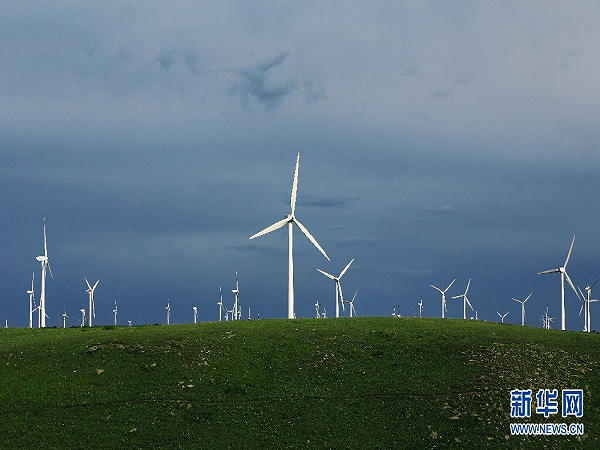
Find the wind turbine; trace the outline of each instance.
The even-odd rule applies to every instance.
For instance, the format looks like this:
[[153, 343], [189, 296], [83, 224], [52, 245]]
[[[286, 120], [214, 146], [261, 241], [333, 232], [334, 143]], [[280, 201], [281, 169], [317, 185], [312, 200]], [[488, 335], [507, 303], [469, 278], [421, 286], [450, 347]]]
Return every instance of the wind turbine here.
[[320, 305], [318, 300], [317, 298], [315, 305], [314, 305], [316, 309], [316, 318], [320, 318], [321, 316], [319, 310]]
[[354, 295], [351, 301], [344, 301], [350, 305], [350, 317], [353, 318], [353, 312], [355, 316], [356, 314], [356, 312], [354, 306], [354, 301], [356, 297], [358, 290], [357, 290]]
[[117, 315], [118, 313], [117, 302], [115, 299], [115, 305], [113, 310], [114, 320], [114, 326], [117, 326]]
[[417, 303], [419, 307], [419, 317], [422, 318], [423, 304], [423, 300], [421, 295], [420, 299], [421, 300]]
[[497, 311], [496, 311], [498, 315], [501, 319], [501, 323], [504, 323], [504, 319], [509, 313], [510, 312], [504, 313], [506, 314], [502, 315]]
[[167, 325], [170, 325], [170, 305], [169, 300], [166, 309], [165, 307], [166, 311], [166, 315]]
[[551, 322], [554, 318], [549, 317], [548, 310], [548, 304], [545, 311], [545, 312], [542, 316], [541, 320], [543, 323], [543, 327], [546, 329], [550, 329], [550, 324]]
[[297, 191], [299, 160], [299, 152], [298, 154], [295, 169], [291, 195], [291, 212], [283, 219], [266, 228], [248, 239], [253, 239], [283, 227], [286, 223], [288, 226], [288, 319], [294, 318], [294, 298], [293, 275], [293, 224], [297, 225], [303, 233], [326, 258], [328, 260], [330, 260], [328, 256], [308, 230], [301, 224], [295, 216], [295, 210]]
[[440, 292], [441, 296], [441, 318], [445, 318], [446, 305], [446, 301], [445, 294], [453, 284], [456, 280], [455, 278], [446, 288], [446, 289], [442, 290], [434, 285], [429, 286], [433, 288], [439, 292]]
[[66, 313], [66, 309], [65, 309], [62, 315], [63, 321], [63, 328], [66, 328], [66, 321], [69, 317]]
[[29, 317], [28, 328], [32, 328], [32, 319], [33, 309], [34, 289], [34, 272], [32, 275], [32, 280], [31, 289], [27, 291], [27, 294], [29, 294]]
[[[335, 282], [335, 291], [336, 313], [336, 318], [340, 317], [339, 316], [339, 304], [342, 303], [342, 309], [344, 309], [344, 303], [342, 291], [340, 281], [342, 277], [348, 269], [354, 260], [353, 258], [342, 271], [338, 277], [336, 277], [320, 269], [317, 270]], [[339, 302], [338, 300], [338, 290], [341, 297]]]
[[195, 305], [194, 304], [192, 308], [193, 310], [194, 324], [198, 323], [197, 322], [197, 306]]
[[234, 315], [233, 320], [238, 320], [239, 318], [238, 307], [239, 307], [238, 303], [239, 299], [239, 293], [238, 274], [236, 270], [236, 288], [231, 291], [234, 295], [233, 315]]
[[521, 325], [524, 326], [525, 310], [525, 302], [531, 297], [532, 293], [530, 293], [525, 300], [522, 300], [522, 301], [515, 298], [511, 298], [515, 301], [519, 303], [521, 303], [522, 321]]
[[46, 272], [46, 267], [48, 267], [51, 277], [53, 277], [49, 262], [47, 249], [46, 228], [46, 223], [44, 217], [44, 255], [35, 257], [37, 261], [41, 262], [41, 269], [42, 274], [41, 285], [40, 304], [41, 312], [41, 327], [46, 327], [45, 318], [47, 317], [46, 312], [45, 284]]
[[85, 317], [86, 313], [85, 309], [81, 309], [80, 311], [82, 315], [81, 320], [81, 327], [83, 327], [85, 323]]
[[561, 273], [561, 330], [566, 330], [565, 307], [565, 300], [564, 283], [565, 277], [578, 298], [579, 300], [579, 294], [576, 290], [571, 280], [566, 271], [566, 267], [568, 263], [574, 243], [575, 237], [573, 235], [573, 239], [566, 258], [564, 265], [555, 269], [545, 270], [547, 271], [538, 272], [538, 274]]
[[220, 298], [217, 304], [219, 307], [219, 321], [222, 321], [223, 303], [223, 299], [221, 285], [220, 288]]
[[475, 311], [467, 297], [467, 293], [470, 286], [471, 279], [469, 279], [466, 289], [464, 293], [464, 294], [459, 295], [450, 297], [453, 299], [463, 298], [464, 299], [463, 303], [464, 309], [463, 315], [463, 319], [466, 320], [466, 309], [467, 303], [473, 311]]
[[90, 284], [87, 279], [88, 278], [84, 278], [88, 287], [89, 288], [85, 291], [89, 294], [89, 303], [88, 326], [92, 328], [92, 315], [94, 319], [95, 317], [95, 312], [94, 295], [94, 291], [97, 286], [99, 282], [99, 280], [97, 280], [93, 287]]
[[[583, 301], [582, 310], [585, 306], [585, 313], [584, 318], [585, 322], [584, 331], [591, 332], [590, 311], [590, 303], [597, 302], [600, 300], [596, 299], [591, 299], [591, 290], [597, 281], [596, 281], [590, 286], [588, 282], [586, 281], [584, 276], [584, 280], [586, 284], [584, 290], [588, 293], [585, 296], [582, 291], [578, 288], [581, 294]], [[581, 316], [581, 308], [579, 314]]]

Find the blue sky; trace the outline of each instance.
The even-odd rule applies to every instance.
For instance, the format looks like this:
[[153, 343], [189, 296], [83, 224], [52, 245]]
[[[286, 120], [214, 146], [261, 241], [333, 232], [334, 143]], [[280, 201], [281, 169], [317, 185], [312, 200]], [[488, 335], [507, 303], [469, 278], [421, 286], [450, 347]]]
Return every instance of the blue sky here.
[[[510, 312], [504, 322], [520, 324], [520, 305], [510, 299], [533, 295], [526, 305], [526, 324], [537, 326], [546, 305], [559, 325], [560, 281], [557, 275], [535, 275], [563, 264], [573, 235], [577, 236], [567, 271], [577, 285], [600, 278], [597, 240], [600, 123], [600, 6], [593, 2], [293, 2], [258, 2], [97, 2], [8, 2], [0, 19], [0, 177], [2, 253], [0, 314], [13, 326], [26, 326], [32, 271], [38, 294], [43, 217], [47, 219], [49, 256], [54, 277], [47, 281], [47, 310], [51, 326], [66, 307], [72, 326], [87, 303], [85, 279], [100, 280], [96, 293], [96, 324], [111, 324], [114, 301], [118, 301], [120, 323], [165, 323], [165, 303], [171, 302], [171, 323], [192, 322], [192, 304], [198, 304], [200, 320], [218, 320], [218, 286], [223, 286], [225, 304], [230, 308], [238, 270], [244, 316], [285, 317], [287, 312], [287, 235], [284, 229], [251, 241], [248, 237], [287, 215], [296, 153], [300, 153], [297, 215], [331, 257], [330, 263], [296, 230], [294, 244], [296, 308], [298, 317], [313, 317], [316, 298], [331, 316], [335, 308], [333, 283], [315, 269], [338, 273], [353, 257], [355, 261], [341, 281], [347, 298], [357, 290], [356, 309], [359, 315], [390, 315], [394, 304], [405, 317], [418, 314], [417, 302], [422, 294], [426, 316], [440, 316], [440, 295], [428, 285], [445, 286], [456, 277], [448, 296], [461, 294], [471, 277], [469, 297], [480, 319], [499, 321], [495, 311]], [[581, 330], [580, 302], [567, 290], [567, 328]], [[462, 317], [462, 300], [448, 300], [448, 317]], [[599, 315], [593, 304], [592, 326]]]

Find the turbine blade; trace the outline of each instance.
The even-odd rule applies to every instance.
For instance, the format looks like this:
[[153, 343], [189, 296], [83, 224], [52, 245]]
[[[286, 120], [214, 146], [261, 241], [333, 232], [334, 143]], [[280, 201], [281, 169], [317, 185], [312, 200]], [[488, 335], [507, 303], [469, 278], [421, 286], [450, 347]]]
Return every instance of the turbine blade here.
[[585, 299], [585, 296], [581, 290], [579, 286], [577, 287], [579, 291], [579, 294], [580, 292], [582, 298]]
[[341, 284], [338, 279], [337, 284], [340, 296], [340, 301], [342, 306], [342, 310], [345, 311], [343, 295]]
[[580, 316], [583, 310], [585, 304], [582, 304], [578, 315]]
[[46, 227], [45, 216], [44, 219], [44, 255], [47, 259], [47, 246], [46, 231]]
[[524, 304], [532, 295], [532, 294], [531, 292], [523, 302]]
[[339, 279], [343, 278], [342, 277], [348, 269], [354, 260], [355, 259], [352, 259], [343, 270], [340, 274], [338, 278]]
[[558, 269], [553, 269], [540, 272], [536, 273], [539, 274], [547, 274], [560, 272], [561, 271], [557, 268]]
[[299, 154], [298, 152], [297, 159], [295, 169], [292, 189], [291, 196], [291, 215], [294, 216], [295, 212], [295, 208], [297, 193], [298, 174], [299, 164]]
[[471, 279], [469, 279], [465, 292], [465, 297], [467, 293], [470, 286]]
[[85, 280], [89, 290], [92, 290], [91, 286], [88, 281], [86, 277], [84, 277]]
[[329, 278], [333, 280], [335, 280], [335, 277], [332, 275], [320, 269], [316, 269], [320, 272]]
[[447, 287], [443, 292], [445, 293], [454, 283], [456, 280], [455, 278]]
[[293, 221], [313, 244], [326, 258], [326, 259], [330, 261], [330, 259], [326, 253], [321, 247], [316, 240], [304, 226], [294, 217], [292, 219]]
[[462, 295], [452, 296], [451, 299], [456, 299], [464, 297], [464, 294], [460, 294]]
[[474, 309], [467, 297], [465, 296], [466, 303], [468, 304], [470, 308], [474, 311]]
[[250, 237], [249, 239], [253, 239], [257, 237], [261, 236], [282, 227], [289, 221], [289, 217], [287, 217], [271, 225], [259, 232]]
[[99, 280], [97, 280], [97, 281], [94, 285], [92, 289], [92, 291], [95, 290], [95, 289], [97, 286], [99, 282]]
[[568, 253], [563, 267], [566, 268], [567, 265], [571, 254], [575, 238], [575, 234], [573, 237], [573, 239]]
[[430, 284], [430, 287], [434, 288], [436, 290], [442, 294], [444, 293], [441, 289], [435, 286]]
[[51, 276], [52, 279], [53, 277], [53, 275], [50, 264], [49, 265], [49, 261], [46, 261], [49, 271], [49, 272]]
[[575, 287], [566, 271], [565, 272], [565, 276], [569, 284], [576, 295], [579, 300], [579, 294], [575, 288]]

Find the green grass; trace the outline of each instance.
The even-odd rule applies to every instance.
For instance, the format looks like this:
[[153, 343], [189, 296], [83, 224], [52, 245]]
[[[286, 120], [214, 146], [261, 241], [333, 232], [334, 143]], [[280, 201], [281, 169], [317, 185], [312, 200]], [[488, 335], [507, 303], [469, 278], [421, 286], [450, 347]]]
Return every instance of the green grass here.
[[[600, 448], [600, 335], [566, 332], [475, 321], [428, 319], [358, 318], [243, 321], [170, 326], [72, 328], [68, 329], [0, 329], [0, 448], [412, 448]], [[510, 418], [510, 390], [515, 389], [584, 389], [584, 417], [580, 419], [532, 415], [530, 422], [584, 422], [584, 437], [510, 436], [509, 423], [527, 421]]]

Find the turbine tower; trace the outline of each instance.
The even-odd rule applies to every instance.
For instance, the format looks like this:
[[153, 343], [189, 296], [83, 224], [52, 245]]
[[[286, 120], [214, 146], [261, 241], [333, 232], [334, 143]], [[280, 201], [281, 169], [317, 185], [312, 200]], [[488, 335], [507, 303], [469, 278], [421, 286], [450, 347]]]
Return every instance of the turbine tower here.
[[[586, 285], [584, 289], [588, 295], [584, 295], [580, 290], [581, 295], [583, 299], [583, 304], [582, 308], [585, 307], [585, 311], [584, 318], [585, 322], [584, 331], [591, 332], [590, 311], [590, 304], [594, 302], [598, 302], [598, 299], [591, 299], [591, 290], [597, 281], [596, 281], [590, 286], [588, 282], [584, 279]], [[581, 311], [580, 309], [579, 315], [581, 315]]]
[[532, 293], [530, 293], [525, 300], [522, 301], [515, 298], [511, 298], [515, 301], [519, 303], [521, 303], [521, 311], [522, 321], [521, 325], [524, 326], [525, 310], [525, 302], [531, 297]]
[[423, 300], [421, 295], [420, 299], [421, 300], [417, 303], [419, 307], [419, 318], [422, 318], [423, 304]]
[[40, 300], [41, 328], [46, 326], [45, 318], [47, 317], [46, 312], [45, 284], [46, 274], [46, 267], [48, 267], [51, 277], [53, 277], [49, 262], [47, 249], [46, 228], [46, 223], [44, 217], [44, 255], [38, 256], [36, 258], [37, 261], [41, 262], [41, 287]]
[[498, 315], [501, 319], [501, 323], [504, 323], [504, 319], [509, 313], [510, 312], [504, 313], [506, 314], [502, 315], [497, 311], [496, 311]]
[[293, 275], [293, 224], [297, 225], [303, 233], [324, 256], [329, 260], [328, 256], [308, 230], [301, 224], [295, 216], [295, 209], [297, 192], [299, 157], [298, 152], [295, 169], [291, 195], [291, 212], [283, 219], [266, 228], [248, 239], [253, 239], [283, 227], [286, 223], [288, 226], [288, 319], [294, 318], [294, 298]]
[[219, 321], [222, 321], [223, 303], [223, 299], [221, 285], [220, 288], [220, 298], [217, 304], [219, 307]]
[[[342, 277], [348, 269], [354, 260], [353, 258], [341, 272], [339, 276], [336, 277], [320, 269], [316, 269], [327, 277], [334, 281], [335, 285], [335, 292], [336, 318], [339, 318], [339, 304], [342, 303], [342, 309], [344, 309], [344, 303], [341, 285], [340, 281]], [[340, 299], [338, 302], [338, 290], [339, 292]]]
[[466, 320], [466, 305], [468, 304], [470, 308], [474, 311], [475, 311], [467, 297], [467, 293], [470, 286], [471, 279], [469, 279], [466, 289], [464, 293], [460, 295], [451, 297], [453, 299], [463, 298], [464, 299], [463, 304], [463, 311], [464, 309], [463, 315], [463, 319]]
[[545, 270], [547, 271], [537, 272], [540, 274], [561, 273], [561, 330], [566, 330], [565, 307], [565, 294], [564, 285], [565, 277], [579, 300], [579, 294], [576, 290], [571, 280], [566, 271], [566, 267], [568, 263], [574, 243], [575, 237], [574, 235], [573, 239], [566, 258], [564, 265], [555, 269]]
[[319, 310], [320, 306], [318, 299], [317, 298], [315, 305], [314, 304], [316, 311], [316, 318], [320, 318], [321, 317], [320, 312]]
[[169, 300], [166, 309], [165, 307], [166, 311], [166, 317], [167, 325], [170, 325], [170, 305]]
[[197, 322], [197, 314], [198, 310], [196, 305], [193, 305], [192, 310], [193, 308], [193, 312], [194, 322], [192, 323], [196, 324]]
[[81, 326], [82, 328], [85, 324], [85, 317], [86, 313], [85, 309], [81, 309], [80, 311], [82, 315], [81, 320]]
[[239, 293], [238, 274], [236, 270], [236, 288], [231, 291], [234, 295], [233, 316], [234, 314], [233, 320], [238, 320], [239, 318]]
[[63, 321], [63, 328], [66, 328], [66, 321], [69, 317], [66, 313], [66, 309], [64, 309], [64, 311], [62, 315]]
[[95, 312], [94, 295], [94, 291], [97, 286], [99, 282], [99, 280], [95, 283], [93, 287], [90, 284], [87, 279], [88, 278], [84, 278], [88, 287], [89, 288], [85, 291], [89, 294], [89, 299], [88, 322], [88, 326], [92, 328], [92, 315], [94, 319], [95, 317]]
[[117, 302], [115, 299], [115, 305], [113, 310], [114, 320], [114, 326], [117, 326], [117, 315], [118, 313]]
[[33, 309], [34, 289], [34, 272], [32, 275], [32, 280], [31, 289], [27, 291], [27, 294], [29, 294], [29, 315], [28, 328], [32, 328], [32, 319]]
[[445, 318], [446, 305], [446, 301], [445, 294], [453, 284], [456, 280], [455, 278], [446, 288], [446, 289], [442, 290], [434, 285], [429, 286], [433, 288], [439, 292], [440, 292], [441, 296], [441, 318]]

